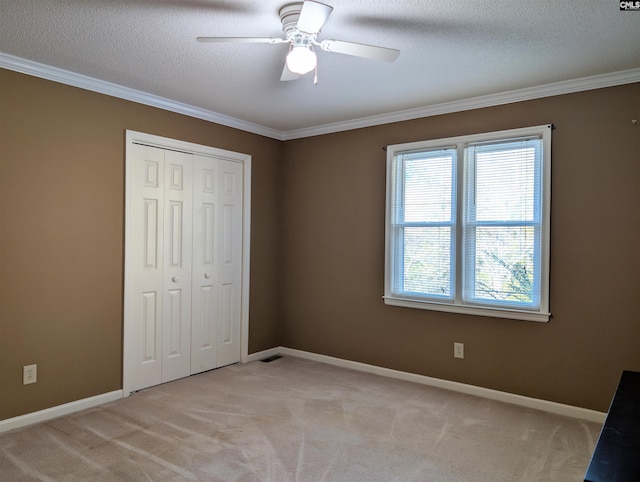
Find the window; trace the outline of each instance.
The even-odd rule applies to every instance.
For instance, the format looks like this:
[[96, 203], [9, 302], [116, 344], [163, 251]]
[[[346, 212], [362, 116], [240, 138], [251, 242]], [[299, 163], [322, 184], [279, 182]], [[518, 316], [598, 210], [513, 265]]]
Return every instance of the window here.
[[391, 146], [387, 147], [387, 207], [386, 220], [385, 304], [401, 306], [534, 321], [549, 321], [548, 302], [551, 146], [551, 125], [534, 127]]

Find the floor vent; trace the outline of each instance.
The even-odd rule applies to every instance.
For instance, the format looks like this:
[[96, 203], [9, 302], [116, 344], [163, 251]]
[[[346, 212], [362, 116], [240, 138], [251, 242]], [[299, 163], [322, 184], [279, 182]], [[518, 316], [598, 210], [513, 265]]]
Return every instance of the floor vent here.
[[267, 358], [261, 360], [261, 361], [266, 363], [282, 358], [282, 355], [274, 355]]

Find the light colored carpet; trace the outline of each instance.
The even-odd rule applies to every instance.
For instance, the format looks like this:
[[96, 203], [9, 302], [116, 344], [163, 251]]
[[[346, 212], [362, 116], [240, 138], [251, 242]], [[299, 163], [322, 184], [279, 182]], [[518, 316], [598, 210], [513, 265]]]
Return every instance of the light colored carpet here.
[[257, 362], [231, 366], [144, 390], [127, 398], [58, 419], [0, 435], [0, 481], [156, 481], [197, 480], [220, 481], [491, 481], [582, 481], [598, 436], [600, 425], [476, 397], [285, 356], [270, 363]]

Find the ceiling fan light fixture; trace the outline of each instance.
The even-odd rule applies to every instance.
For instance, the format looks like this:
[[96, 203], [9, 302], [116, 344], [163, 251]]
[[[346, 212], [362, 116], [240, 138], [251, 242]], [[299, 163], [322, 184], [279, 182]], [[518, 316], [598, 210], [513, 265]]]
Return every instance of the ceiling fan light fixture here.
[[288, 44], [289, 50], [280, 80], [285, 81], [295, 80], [312, 71], [316, 71], [314, 83], [317, 83], [317, 58], [314, 50], [314, 46], [326, 52], [332, 52], [375, 60], [393, 61], [399, 56], [400, 50], [366, 44], [339, 40], [317, 40], [322, 28], [332, 12], [333, 7], [315, 0], [293, 0], [297, 3], [287, 4], [280, 9], [280, 19], [284, 37], [197, 37], [197, 42], [212, 43], [228, 42], [253, 43]]
[[317, 61], [317, 57], [314, 51], [308, 46], [294, 46], [286, 57], [286, 63], [287, 67], [291, 72], [302, 75], [311, 71], [316, 67]]

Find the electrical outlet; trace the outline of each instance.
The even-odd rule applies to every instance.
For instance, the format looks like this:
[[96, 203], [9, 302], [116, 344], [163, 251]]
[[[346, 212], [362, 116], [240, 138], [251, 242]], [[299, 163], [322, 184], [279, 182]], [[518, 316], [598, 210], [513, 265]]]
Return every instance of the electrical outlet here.
[[37, 367], [36, 363], [31, 365], [23, 366], [23, 385], [31, 384], [36, 383], [37, 379]]
[[454, 342], [454, 357], [463, 359], [464, 357], [464, 344], [462, 343]]

